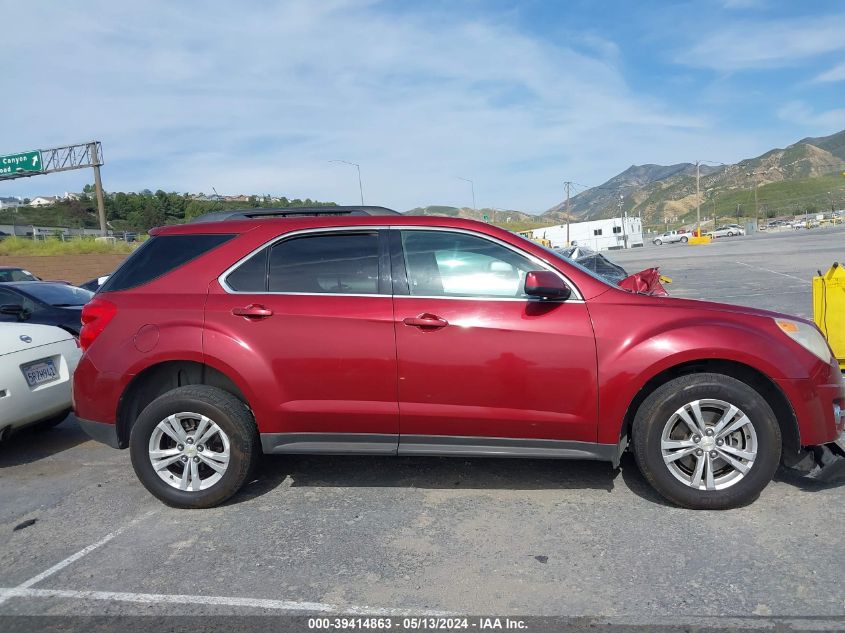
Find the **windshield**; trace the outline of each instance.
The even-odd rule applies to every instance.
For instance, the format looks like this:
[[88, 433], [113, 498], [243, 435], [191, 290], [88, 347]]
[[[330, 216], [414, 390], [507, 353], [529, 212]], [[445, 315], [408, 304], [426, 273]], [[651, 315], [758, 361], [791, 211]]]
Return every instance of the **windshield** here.
[[49, 305], [58, 307], [69, 306], [81, 306], [85, 304], [93, 297], [93, 293], [84, 289], [64, 284], [56, 284], [38, 282], [30, 284], [21, 284], [18, 288], [33, 297]]
[[38, 278], [33, 275], [28, 271], [21, 269], [0, 269], [0, 283], [5, 282], [30, 281], [38, 281]]

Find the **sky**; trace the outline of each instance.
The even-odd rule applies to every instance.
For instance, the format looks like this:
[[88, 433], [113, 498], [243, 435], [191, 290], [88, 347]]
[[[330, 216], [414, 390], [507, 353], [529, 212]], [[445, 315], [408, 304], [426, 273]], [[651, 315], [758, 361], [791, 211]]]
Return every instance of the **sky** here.
[[[693, 2], [554, 0], [394, 0], [212, 1], [74, 2], [0, 0], [4, 26], [0, 72], [4, 109], [0, 122], [0, 154], [98, 140], [104, 145], [103, 184], [107, 191], [157, 190], [281, 195], [360, 204], [356, 168], [333, 160], [360, 163], [365, 202], [402, 210], [433, 204], [472, 206], [470, 179], [474, 183], [477, 206], [542, 212], [561, 200], [565, 180], [596, 186], [633, 164], [706, 161], [732, 163], [810, 136], [827, 135], [845, 128], [845, 5], [840, 1], [697, 0]], [[0, 195], [35, 196], [77, 191], [94, 179], [89, 169], [0, 183]]]

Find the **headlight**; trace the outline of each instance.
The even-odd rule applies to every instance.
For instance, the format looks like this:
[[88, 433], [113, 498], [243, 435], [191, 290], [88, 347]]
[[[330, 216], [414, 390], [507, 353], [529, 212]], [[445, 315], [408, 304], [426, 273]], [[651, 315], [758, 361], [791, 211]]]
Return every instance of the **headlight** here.
[[801, 322], [785, 319], [775, 318], [775, 322], [779, 328], [783, 332], [796, 342], [825, 362], [830, 362], [832, 358], [832, 352], [827, 342], [817, 328], [811, 325]]

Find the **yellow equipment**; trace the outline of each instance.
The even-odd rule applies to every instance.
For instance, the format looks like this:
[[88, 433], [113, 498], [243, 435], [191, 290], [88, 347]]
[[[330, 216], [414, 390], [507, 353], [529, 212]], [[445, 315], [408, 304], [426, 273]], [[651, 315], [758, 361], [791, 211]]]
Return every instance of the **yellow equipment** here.
[[836, 263], [823, 275], [815, 276], [812, 283], [813, 293], [813, 305], [814, 321], [827, 339], [842, 369], [845, 370], [845, 268]]

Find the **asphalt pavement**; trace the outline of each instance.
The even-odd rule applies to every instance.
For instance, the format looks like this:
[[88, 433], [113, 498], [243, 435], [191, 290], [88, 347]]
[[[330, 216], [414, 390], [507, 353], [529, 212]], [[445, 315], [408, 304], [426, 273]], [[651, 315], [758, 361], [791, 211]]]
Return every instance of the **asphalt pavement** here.
[[[725, 628], [845, 628], [845, 490], [841, 482], [821, 485], [782, 471], [754, 504], [728, 512], [690, 511], [669, 506], [650, 489], [627, 454], [618, 471], [603, 463], [504, 459], [335, 457], [298, 456], [265, 458], [259, 477], [222, 508], [197, 511], [171, 509], [152, 498], [136, 480], [127, 454], [87, 440], [72, 417], [50, 432], [21, 434], [0, 445], [0, 615], [129, 615], [438, 614], [509, 614], [584, 617], [591, 626], [598, 622]], [[669, 288], [673, 295], [721, 300], [810, 316], [810, 276], [845, 256], [845, 231], [836, 229], [728, 239], [706, 246], [651, 246], [610, 256], [631, 271], [656, 264], [675, 281]], [[9, 629], [27, 621], [5, 619]]]

